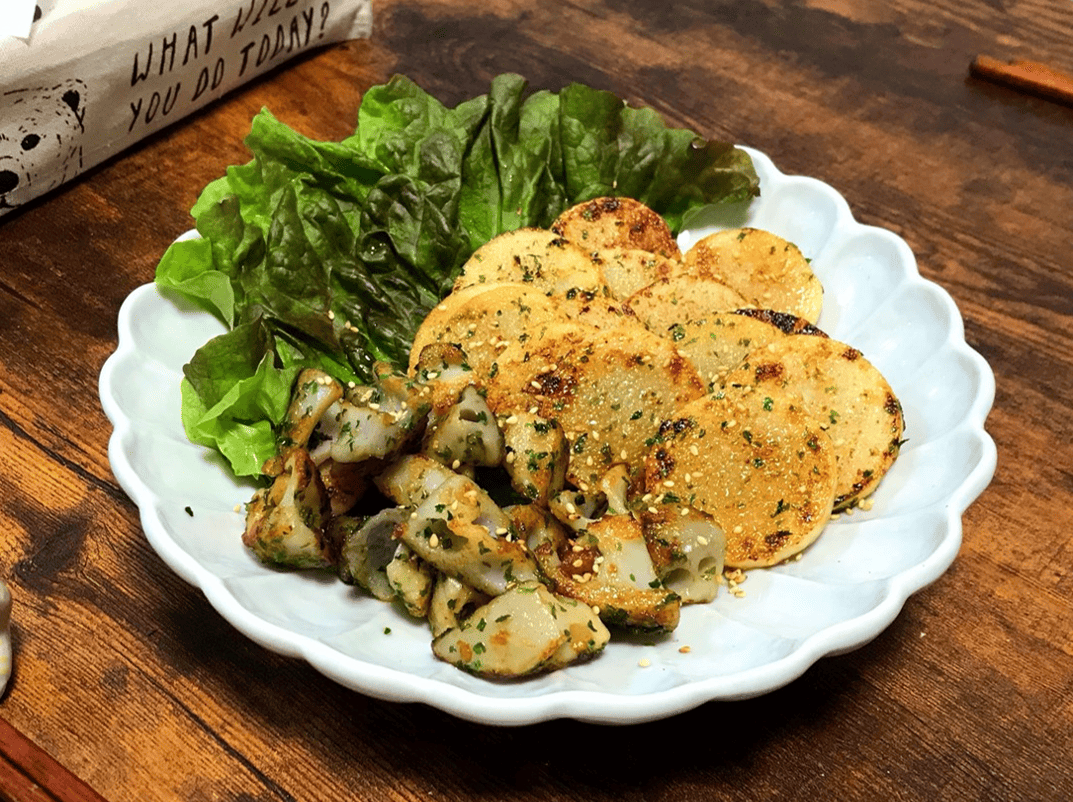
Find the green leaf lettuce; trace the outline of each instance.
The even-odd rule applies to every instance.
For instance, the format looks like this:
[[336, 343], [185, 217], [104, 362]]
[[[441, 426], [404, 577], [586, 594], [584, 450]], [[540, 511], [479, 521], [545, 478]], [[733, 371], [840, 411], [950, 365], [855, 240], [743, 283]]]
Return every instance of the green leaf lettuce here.
[[275, 434], [285, 414], [294, 377], [302, 367], [319, 366], [343, 381], [368, 382], [377, 361], [404, 368], [414, 333], [429, 310], [447, 294], [466, 259], [479, 246], [501, 232], [527, 226], [548, 227], [565, 208], [596, 196], [633, 196], [662, 214], [676, 233], [689, 213], [708, 204], [746, 200], [758, 194], [757, 178], [747, 154], [727, 143], [704, 141], [691, 132], [667, 127], [653, 110], [630, 108], [613, 94], [573, 83], [559, 92], [530, 92], [521, 76], [506, 74], [493, 79], [488, 93], [448, 108], [402, 75], [365, 92], [354, 134], [340, 142], [321, 142], [300, 135], [264, 110], [255, 117], [245, 143], [254, 157], [205, 187], [192, 211], [200, 238], [175, 242], [157, 265], [156, 283], [179, 292], [224, 321], [231, 330], [201, 347], [184, 370], [182, 420], [190, 440], [220, 450], [237, 475], [256, 475], [276, 450]]

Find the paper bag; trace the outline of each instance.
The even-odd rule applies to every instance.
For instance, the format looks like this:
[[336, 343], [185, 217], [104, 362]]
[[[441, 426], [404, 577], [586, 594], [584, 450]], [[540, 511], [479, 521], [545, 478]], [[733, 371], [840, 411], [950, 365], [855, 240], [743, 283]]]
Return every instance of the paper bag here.
[[314, 47], [369, 36], [371, 29], [371, 0], [38, 0], [28, 36], [0, 38], [0, 215], [30, 201], [253, 78]]

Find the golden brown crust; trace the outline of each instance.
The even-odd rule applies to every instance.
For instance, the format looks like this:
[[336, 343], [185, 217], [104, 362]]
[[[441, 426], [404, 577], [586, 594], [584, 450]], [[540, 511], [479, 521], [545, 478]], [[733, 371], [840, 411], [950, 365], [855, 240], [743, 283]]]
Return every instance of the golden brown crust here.
[[678, 274], [659, 279], [635, 293], [626, 301], [626, 308], [653, 331], [664, 331], [673, 324], [703, 318], [711, 314], [736, 309], [749, 303], [739, 292], [723, 282], [708, 278]]
[[677, 406], [700, 396], [704, 389], [691, 364], [677, 353], [670, 342], [643, 329], [594, 330], [571, 323], [551, 326], [540, 336], [504, 349], [488, 379], [488, 404], [497, 414], [528, 409], [545, 418], [557, 420], [567, 434], [571, 449], [567, 480], [581, 488], [593, 486], [612, 464], [626, 464], [632, 472], [640, 473], [647, 450], [646, 440], [653, 436], [661, 420], [670, 415]]
[[634, 293], [655, 281], [681, 271], [681, 263], [675, 259], [670, 259], [655, 253], [635, 248], [626, 248], [616, 247], [595, 252], [592, 257], [598, 266], [602, 280], [608, 287], [613, 297], [624, 300]]
[[455, 291], [474, 285], [513, 282], [526, 284], [547, 293], [563, 293], [573, 288], [595, 290], [602, 285], [597, 267], [588, 251], [576, 246], [554, 232], [542, 229], [524, 228], [498, 235], [477, 250], [466, 263], [454, 286]]
[[652, 446], [646, 462], [646, 484], [649, 494], [670, 494], [710, 515], [726, 534], [726, 566], [738, 568], [770, 567], [804, 549], [818, 537], [831, 513], [836, 475], [835, 461], [829, 438], [799, 406], [799, 401], [788, 394], [769, 400], [738, 393], [725, 397], [708, 396], [679, 408], [661, 427], [659, 441]]
[[823, 290], [808, 261], [794, 244], [770, 232], [751, 228], [741, 228], [714, 233], [698, 241], [683, 257], [684, 268], [699, 276], [707, 276], [724, 282], [736, 289], [749, 301], [747, 305], [789, 313], [815, 324], [822, 308]]
[[791, 391], [801, 396], [806, 409], [830, 435], [838, 464], [838, 477], [834, 507], [836, 511], [852, 507], [872, 492], [896, 459], [904, 428], [904, 420], [901, 407], [886, 379], [858, 350], [834, 339], [814, 337], [786, 337], [770, 343], [749, 355], [743, 363], [726, 377], [727, 386], [752, 386], [760, 394], [770, 390]]
[[623, 197], [600, 197], [576, 205], [562, 213], [552, 225], [552, 231], [583, 248], [592, 251], [611, 248], [628, 248], [646, 251], [672, 259], [681, 259], [681, 253], [672, 232], [661, 216], [639, 201]]

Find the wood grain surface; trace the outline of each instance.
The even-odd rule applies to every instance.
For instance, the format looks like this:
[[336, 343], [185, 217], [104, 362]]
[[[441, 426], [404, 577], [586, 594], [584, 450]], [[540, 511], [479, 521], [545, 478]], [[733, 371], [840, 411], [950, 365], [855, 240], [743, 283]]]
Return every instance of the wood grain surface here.
[[[111, 802], [185, 802], [277, 800], [791, 800], [1062, 800], [1073, 792], [1073, 109], [968, 76], [975, 56], [1031, 59], [1073, 72], [1073, 6], [1066, 0], [690, 0], [521, 3], [510, 0], [377, 0], [373, 36], [302, 57], [0, 221], [0, 574], [13, 589], [16, 669], [0, 714]], [[126, 294], [152, 278], [156, 262], [174, 237], [192, 226], [188, 211], [204, 185], [249, 157], [241, 142], [262, 105], [303, 134], [337, 140], [352, 131], [362, 91], [403, 72], [450, 105], [485, 90], [493, 74], [517, 70], [539, 89], [580, 81], [654, 108], [673, 124], [750, 145], [770, 155], [784, 172], [815, 176], [841, 191], [859, 220], [894, 230], [912, 246], [923, 274], [949, 290], [964, 316], [966, 340], [994, 367], [998, 390], [988, 427], [1000, 450], [995, 481], [964, 516], [964, 546], [943, 578], [910, 599], [892, 626], [859, 651], [822, 660], [791, 685], [750, 702], [714, 703], [654, 724], [609, 728], [562, 721], [506, 730], [466, 723], [424, 706], [385, 703], [345, 690], [297, 660], [276, 656], [242, 637], [156, 556], [141, 533], [137, 510], [112, 477], [106, 452], [110, 428], [96, 396], [99, 369], [116, 344], [116, 313]]]

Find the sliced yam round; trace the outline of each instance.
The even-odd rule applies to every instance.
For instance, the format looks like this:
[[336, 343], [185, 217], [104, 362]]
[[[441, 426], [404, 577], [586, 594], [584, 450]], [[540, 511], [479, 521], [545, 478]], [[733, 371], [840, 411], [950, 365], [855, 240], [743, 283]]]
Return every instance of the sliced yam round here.
[[711, 391], [722, 385], [728, 372], [737, 367], [753, 351], [787, 335], [799, 333], [827, 337], [820, 330], [798, 317], [770, 310], [743, 309], [730, 312], [713, 314], [704, 319], [688, 321], [673, 325], [663, 333], [674, 341], [679, 349], [694, 365]]
[[680, 259], [681, 253], [673, 234], [663, 217], [639, 201], [624, 197], [600, 197], [576, 205], [563, 212], [552, 225], [552, 231], [589, 251], [613, 248], [637, 249], [673, 259]]
[[560, 310], [543, 292], [531, 286], [517, 283], [498, 283], [472, 286], [451, 293], [427, 315], [415, 335], [410, 355], [409, 370], [413, 372], [425, 346], [435, 343], [454, 343], [465, 353], [467, 363], [479, 374], [483, 373], [501, 350], [518, 337], [525, 337], [548, 321], [561, 319]]
[[459, 346], [465, 354], [466, 362], [478, 375], [484, 375], [501, 350], [516, 339], [522, 342], [550, 324], [572, 321], [584, 326], [601, 329], [627, 327], [644, 330], [644, 326], [629, 310], [610, 298], [606, 291], [587, 291], [572, 289], [560, 295], [549, 295], [529, 285], [517, 283], [496, 283], [471, 286], [451, 293], [429, 313], [416, 333], [410, 356], [410, 372], [414, 372], [427, 345], [450, 343]]
[[854, 506], [873, 491], [897, 458], [905, 423], [901, 407], [886, 378], [856, 349], [835, 339], [816, 337], [787, 337], [772, 342], [750, 354], [739, 367], [727, 374], [724, 386], [750, 386], [761, 396], [772, 391], [792, 391], [800, 396], [806, 408], [830, 435], [838, 464], [838, 477], [834, 507], [838, 511]]
[[776, 326], [763, 320], [729, 311], [710, 315], [703, 319], [691, 320], [672, 325], [665, 333], [694, 366], [710, 391], [721, 387], [726, 375], [735, 368], [755, 349], [787, 335]]
[[578, 247], [550, 230], [531, 228], [523, 228], [498, 235], [476, 250], [465, 264], [452, 289], [456, 291], [472, 285], [510, 282], [523, 283], [545, 292], [560, 294], [574, 288], [591, 291], [601, 286], [598, 268], [587, 250]]
[[808, 261], [794, 244], [770, 232], [752, 228], [741, 228], [714, 233], [698, 241], [683, 257], [684, 267], [699, 276], [704, 276], [728, 283], [749, 300], [746, 305], [766, 309], [774, 309], [793, 314], [815, 324], [822, 308], [823, 290]]
[[602, 279], [614, 298], [623, 300], [655, 281], [681, 271], [680, 262], [651, 252], [633, 248], [611, 248], [594, 252], [593, 257], [598, 266]]
[[498, 416], [522, 410], [559, 422], [569, 442], [568, 482], [584, 491], [593, 487], [612, 465], [625, 464], [632, 475], [639, 478], [650, 440], [661, 422], [680, 405], [703, 394], [703, 387], [692, 366], [674, 350], [673, 343], [643, 329], [594, 330], [571, 323], [553, 327], [524, 344], [515, 344], [502, 353], [488, 382], [488, 404]]
[[714, 313], [733, 310], [749, 305], [749, 301], [739, 292], [725, 283], [711, 278], [679, 274], [659, 279], [631, 295], [626, 302], [628, 309], [651, 330], [663, 332], [676, 323], [705, 318]]
[[829, 437], [791, 394], [784, 394], [768, 405], [733, 396], [707, 396], [676, 409], [675, 415], [661, 426], [658, 442], [652, 447], [646, 461], [646, 487], [655, 496], [653, 503], [687, 503], [710, 515], [726, 536], [725, 566], [742, 569], [775, 565], [805, 548], [819, 536], [832, 512], [837, 467]]
[[604, 286], [594, 291], [576, 290], [572, 289], [562, 294], [550, 295], [549, 298], [559, 311], [560, 316], [564, 319], [578, 322], [600, 329], [626, 327], [645, 328], [643, 324], [624, 303], [615, 299], [605, 285]]

